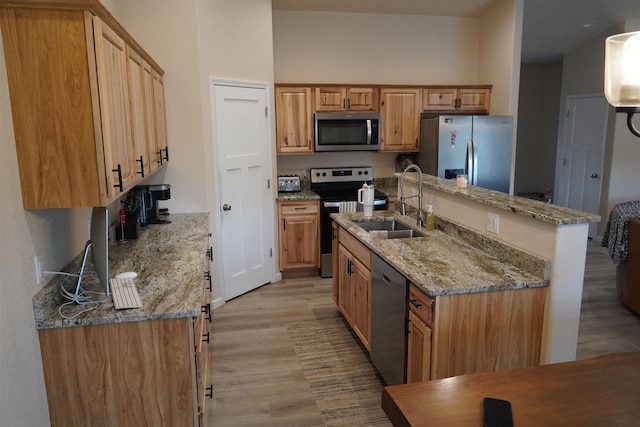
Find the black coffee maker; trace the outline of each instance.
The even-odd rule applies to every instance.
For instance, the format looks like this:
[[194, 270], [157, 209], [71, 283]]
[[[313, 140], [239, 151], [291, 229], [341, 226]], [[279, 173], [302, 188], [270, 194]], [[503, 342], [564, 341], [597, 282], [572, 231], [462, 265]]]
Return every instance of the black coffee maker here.
[[124, 222], [124, 236], [122, 236], [122, 225], [117, 230], [117, 239], [138, 239], [139, 227], [145, 227], [150, 224], [167, 224], [171, 222], [161, 217], [168, 215], [168, 209], [158, 207], [158, 200], [170, 200], [170, 185], [166, 184], [158, 184], [156, 185], [141, 185], [133, 187], [128, 193], [124, 205], [124, 218], [121, 218], [121, 223]]
[[141, 227], [145, 227], [150, 224], [166, 224], [171, 222], [160, 217], [168, 215], [168, 208], [160, 209], [158, 203], [159, 200], [169, 200], [171, 196], [170, 193], [170, 185], [166, 184], [157, 184], [155, 185], [140, 185], [136, 186], [130, 191], [134, 193], [136, 204], [140, 209], [139, 222]]

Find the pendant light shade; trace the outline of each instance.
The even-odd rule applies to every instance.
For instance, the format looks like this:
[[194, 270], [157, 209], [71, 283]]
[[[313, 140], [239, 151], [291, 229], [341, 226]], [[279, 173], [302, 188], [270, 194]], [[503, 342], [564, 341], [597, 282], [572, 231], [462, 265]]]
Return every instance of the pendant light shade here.
[[632, 120], [635, 113], [640, 112], [640, 32], [630, 32], [607, 37], [605, 44], [605, 95], [609, 103], [615, 107], [617, 112], [626, 113], [628, 127], [633, 134], [640, 137], [640, 132], [633, 124]]

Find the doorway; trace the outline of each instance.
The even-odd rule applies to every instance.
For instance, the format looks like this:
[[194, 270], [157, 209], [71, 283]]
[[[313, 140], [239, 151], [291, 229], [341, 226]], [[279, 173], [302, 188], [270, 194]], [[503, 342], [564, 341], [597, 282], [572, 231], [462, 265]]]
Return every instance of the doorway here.
[[212, 116], [216, 185], [218, 197], [216, 204], [219, 216], [217, 245], [220, 269], [218, 273], [225, 302], [272, 281], [274, 269], [273, 253], [274, 243], [274, 220], [273, 216], [275, 199], [270, 183], [272, 175], [272, 160], [270, 122], [268, 111], [270, 96], [268, 84], [242, 82], [212, 79], [210, 83], [212, 106]]
[[[556, 201], [559, 205], [578, 210], [598, 214], [599, 210], [602, 185], [603, 157], [605, 147], [609, 106], [603, 94], [588, 94], [586, 95], [572, 95], [567, 97], [563, 136], [563, 143], [558, 164], [561, 166], [561, 179], [560, 198]], [[590, 224], [589, 237], [595, 238], [597, 233], [597, 224]]]

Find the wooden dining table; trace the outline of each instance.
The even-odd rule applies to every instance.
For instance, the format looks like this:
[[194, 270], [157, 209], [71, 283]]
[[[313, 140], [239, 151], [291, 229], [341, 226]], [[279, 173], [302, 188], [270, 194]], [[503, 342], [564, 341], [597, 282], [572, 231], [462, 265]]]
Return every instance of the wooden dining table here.
[[381, 405], [393, 426], [482, 426], [482, 401], [485, 396], [510, 401], [512, 409], [514, 427], [535, 426], [640, 426], [640, 351], [612, 354], [590, 359], [503, 371], [470, 374], [417, 383], [389, 386], [384, 388]]

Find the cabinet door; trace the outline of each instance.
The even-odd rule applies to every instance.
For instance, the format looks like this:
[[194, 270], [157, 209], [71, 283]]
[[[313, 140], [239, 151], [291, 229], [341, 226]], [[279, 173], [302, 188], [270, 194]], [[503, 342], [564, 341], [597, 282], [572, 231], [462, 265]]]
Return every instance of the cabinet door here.
[[378, 89], [370, 88], [349, 88], [347, 91], [347, 109], [354, 111], [373, 111], [377, 110], [377, 94]]
[[159, 168], [159, 150], [157, 132], [157, 123], [154, 99], [154, 88], [153, 69], [149, 64], [143, 61], [142, 76], [143, 93], [145, 110], [145, 122], [147, 125], [147, 144], [146, 149], [147, 157], [144, 161], [150, 173]]
[[349, 324], [352, 325], [352, 295], [353, 295], [351, 279], [352, 264], [351, 259], [352, 256], [349, 251], [345, 249], [343, 245], [339, 245], [338, 256], [339, 263], [338, 272], [338, 285], [339, 283], [338, 305], [343, 315]]
[[153, 98], [155, 125], [156, 145], [154, 154], [152, 146], [152, 155], [151, 169], [156, 169], [169, 161], [169, 153], [166, 129], [166, 119], [163, 76], [156, 71], [152, 69]]
[[407, 362], [407, 383], [426, 381], [430, 379], [431, 349], [431, 330], [413, 311], [409, 311], [408, 359]]
[[[319, 231], [317, 202], [312, 203], [299, 203], [281, 204], [280, 209], [281, 218], [280, 225], [281, 242], [280, 259], [280, 266], [281, 270], [285, 270], [293, 268], [312, 268], [318, 266], [318, 239]], [[299, 214], [295, 209], [299, 209]]]
[[381, 103], [382, 147], [380, 151], [417, 151], [418, 147], [420, 112], [422, 94], [420, 89], [383, 89], [381, 91]]
[[347, 99], [346, 88], [336, 87], [317, 87], [315, 90], [315, 105], [316, 111], [342, 111], [347, 109]]
[[134, 170], [131, 151], [131, 129], [129, 113], [127, 82], [127, 59], [124, 41], [98, 18], [93, 18], [97, 70], [99, 91], [99, 98], [102, 121], [103, 147], [104, 152], [107, 186], [106, 193], [108, 197], [113, 197], [131, 188], [136, 179], [136, 174]]
[[127, 46], [127, 64], [128, 92], [130, 108], [131, 129], [132, 143], [132, 153], [133, 167], [137, 174], [142, 178], [150, 174], [149, 159], [149, 133], [154, 131], [148, 122], [147, 111], [148, 107], [146, 103], [147, 96], [143, 72], [145, 64], [139, 54]]
[[458, 90], [458, 109], [462, 111], [477, 112], [488, 112], [490, 108], [490, 89], [486, 88], [462, 88]]
[[311, 106], [311, 88], [289, 88], [281, 87], [275, 89], [276, 95], [276, 136], [277, 152], [280, 154], [308, 154], [313, 152], [313, 112]]
[[370, 349], [370, 298], [371, 276], [370, 271], [360, 262], [356, 259], [352, 259], [352, 268], [351, 281], [353, 293], [352, 306], [352, 327], [363, 343], [368, 350]]
[[447, 110], [456, 110], [457, 89], [453, 88], [428, 88], [423, 91], [422, 109], [426, 111], [430, 111], [434, 110], [438, 111]]

